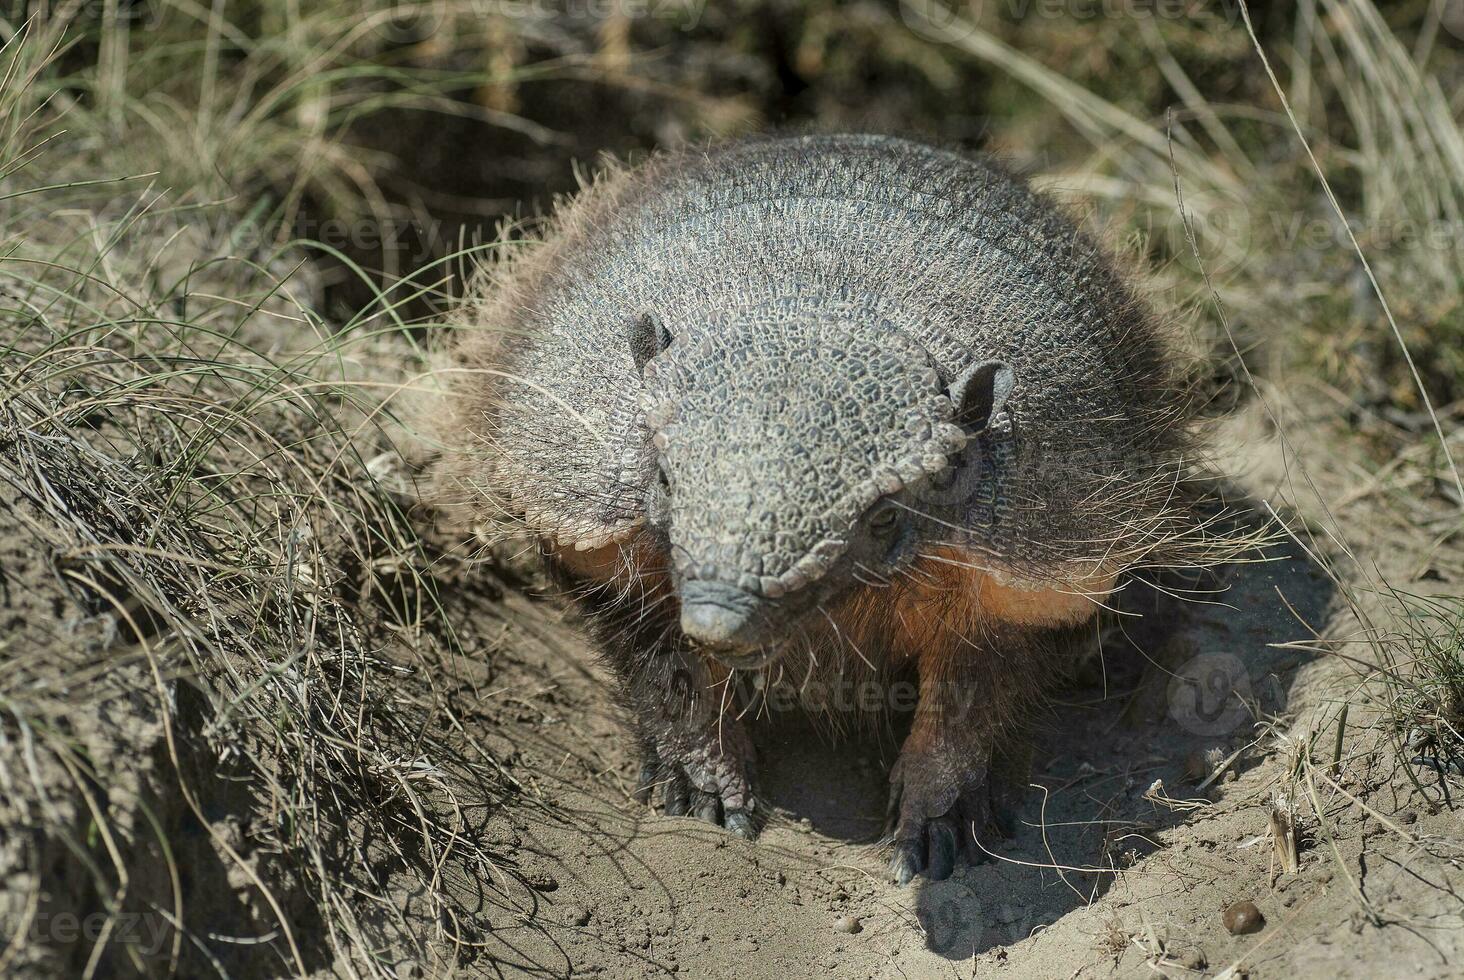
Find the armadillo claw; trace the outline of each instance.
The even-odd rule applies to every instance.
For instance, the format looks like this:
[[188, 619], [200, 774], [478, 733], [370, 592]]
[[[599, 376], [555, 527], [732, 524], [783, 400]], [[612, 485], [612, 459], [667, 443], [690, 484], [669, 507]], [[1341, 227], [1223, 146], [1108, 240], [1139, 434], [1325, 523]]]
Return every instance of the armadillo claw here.
[[902, 886], [909, 884], [924, 868], [925, 864], [923, 854], [924, 840], [904, 840], [895, 842], [893, 855], [890, 865], [890, 872], [893, 882]]
[[897, 838], [893, 845], [893, 853], [889, 867], [891, 879], [902, 887], [922, 873], [930, 880], [937, 881], [948, 879], [954, 871], [959, 853], [960, 830], [954, 817], [947, 815], [924, 823], [912, 836]]
[[711, 754], [700, 752], [685, 753], [682, 762], [669, 762], [666, 755], [647, 746], [634, 796], [640, 803], [649, 804], [659, 787], [662, 810], [666, 816], [690, 816], [725, 829], [749, 841], [757, 837], [756, 802], [751, 790], [745, 759], [729, 758], [721, 753]]
[[728, 831], [748, 841], [754, 840], [758, 833], [755, 821], [749, 811], [741, 809], [733, 809], [726, 813], [723, 824]]
[[705, 822], [720, 826], [722, 822], [721, 803], [716, 795], [693, 788], [690, 793], [690, 802], [689, 809], [690, 815]]
[[647, 746], [642, 748], [642, 763], [633, 796], [636, 801], [643, 805], [649, 805], [654, 791], [657, 786], [660, 767], [660, 762], [653, 748]]
[[938, 881], [948, 879], [954, 870], [958, 845], [958, 832], [954, 822], [949, 816], [931, 821], [927, 828], [927, 835], [928, 856], [926, 874], [929, 879]]
[[680, 770], [671, 770], [664, 775], [662, 780], [663, 792], [663, 804], [664, 812], [669, 816], [685, 816], [689, 809], [689, 801], [690, 787], [685, 775]]

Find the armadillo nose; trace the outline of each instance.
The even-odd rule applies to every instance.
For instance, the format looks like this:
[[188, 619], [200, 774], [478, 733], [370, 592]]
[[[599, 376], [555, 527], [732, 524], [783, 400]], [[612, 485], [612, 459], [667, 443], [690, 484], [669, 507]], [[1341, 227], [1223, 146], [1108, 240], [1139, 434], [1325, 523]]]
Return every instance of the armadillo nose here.
[[746, 618], [744, 612], [711, 602], [683, 605], [681, 621], [683, 632], [699, 643], [719, 648], [736, 646], [735, 640]]
[[718, 582], [693, 580], [683, 583], [681, 594], [681, 629], [691, 640], [718, 653], [743, 651], [759, 645], [756, 598], [733, 586]]

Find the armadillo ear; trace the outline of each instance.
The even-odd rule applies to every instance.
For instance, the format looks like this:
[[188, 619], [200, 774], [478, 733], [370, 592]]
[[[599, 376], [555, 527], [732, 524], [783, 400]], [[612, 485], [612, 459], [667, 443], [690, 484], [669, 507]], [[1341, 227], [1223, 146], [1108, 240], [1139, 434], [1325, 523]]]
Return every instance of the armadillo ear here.
[[995, 414], [999, 412], [1013, 391], [1016, 375], [1005, 362], [991, 360], [978, 363], [963, 371], [949, 387], [949, 395], [955, 410], [953, 422], [972, 432], [978, 432], [985, 428]]
[[673, 337], [658, 317], [654, 313], [646, 312], [631, 324], [629, 332], [629, 345], [637, 371], [643, 370], [647, 362], [670, 346]]

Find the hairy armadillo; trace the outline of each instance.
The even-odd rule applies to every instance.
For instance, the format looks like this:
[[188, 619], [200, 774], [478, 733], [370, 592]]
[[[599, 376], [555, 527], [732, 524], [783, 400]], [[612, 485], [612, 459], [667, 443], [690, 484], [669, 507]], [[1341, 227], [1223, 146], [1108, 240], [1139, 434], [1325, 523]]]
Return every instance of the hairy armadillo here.
[[458, 449], [442, 464], [448, 488], [486, 525], [531, 533], [582, 603], [621, 688], [643, 759], [642, 794], [659, 786], [667, 813], [698, 815], [751, 838], [760, 824], [746, 698], [780, 680], [804, 689], [810, 676], [852, 685], [912, 675], [919, 698], [891, 778], [892, 877], [943, 879], [962, 858], [979, 859], [983, 834], [1000, 831], [1018, 797], [1023, 721], [1067, 667], [1105, 598], [1137, 568], [1217, 559], [1225, 549], [1192, 494], [1192, 409], [1178, 358], [1151, 314], [1091, 240], [995, 162], [888, 136], [825, 135], [761, 138], [659, 156], [635, 170], [609, 172], [560, 210], [545, 235], [485, 271], [464, 308]]

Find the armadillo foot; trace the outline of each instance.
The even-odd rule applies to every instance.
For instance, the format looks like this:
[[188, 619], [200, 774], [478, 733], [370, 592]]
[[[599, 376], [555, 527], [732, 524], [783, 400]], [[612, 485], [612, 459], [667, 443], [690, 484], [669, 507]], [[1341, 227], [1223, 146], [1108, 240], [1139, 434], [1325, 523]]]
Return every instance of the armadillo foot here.
[[991, 773], [979, 754], [961, 756], [948, 753], [915, 751], [907, 746], [891, 771], [887, 837], [893, 848], [889, 869], [892, 880], [903, 887], [921, 874], [933, 881], [948, 879], [959, 864], [978, 864], [990, 859], [989, 845], [998, 838], [1011, 836], [1015, 829], [1015, 806], [1022, 796], [1007, 785], [1001, 766]]
[[742, 838], [752, 841], [757, 835], [757, 803], [751, 787], [751, 747], [740, 729], [728, 736], [701, 738], [672, 738], [643, 746], [643, 761], [636, 792], [637, 799], [649, 805], [658, 789], [664, 813], [669, 816], [690, 816], [724, 828]]

